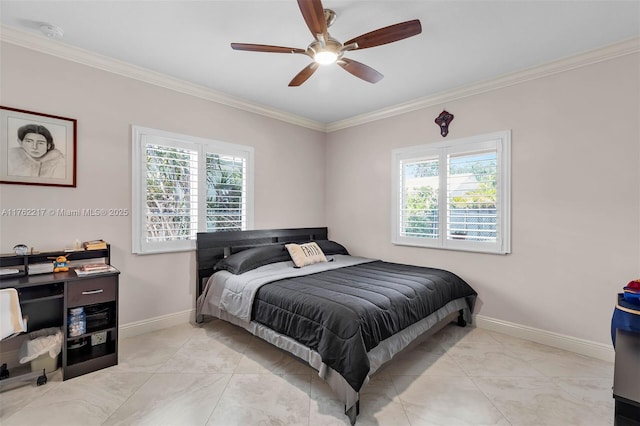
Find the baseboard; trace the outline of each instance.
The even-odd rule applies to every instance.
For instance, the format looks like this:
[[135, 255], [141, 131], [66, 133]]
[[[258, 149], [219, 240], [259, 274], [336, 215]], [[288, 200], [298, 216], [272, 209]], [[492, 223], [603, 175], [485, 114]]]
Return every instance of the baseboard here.
[[615, 356], [615, 352], [612, 346], [602, 344], [587, 340], [522, 325], [492, 318], [480, 315], [474, 315], [474, 322], [478, 328], [497, 332], [572, 352], [610, 362], [614, 362]]
[[[614, 362], [615, 352], [613, 348], [607, 345], [518, 324], [479, 315], [474, 315], [474, 324], [479, 328], [497, 332], [542, 344], [610, 362]], [[188, 310], [136, 322], [121, 325], [119, 329], [120, 338], [133, 337], [142, 334], [160, 330], [178, 325], [190, 323], [195, 321], [195, 309]]]
[[119, 327], [119, 338], [125, 338], [132, 337], [151, 332], [160, 330], [178, 325], [186, 324], [194, 321], [195, 317], [195, 309], [192, 309], [175, 313], [152, 318], [145, 320], [124, 324]]

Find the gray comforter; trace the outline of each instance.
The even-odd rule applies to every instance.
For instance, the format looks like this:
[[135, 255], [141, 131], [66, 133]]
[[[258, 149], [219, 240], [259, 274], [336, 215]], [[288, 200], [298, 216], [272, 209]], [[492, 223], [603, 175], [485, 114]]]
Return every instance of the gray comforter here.
[[471, 311], [477, 294], [467, 283], [455, 274], [444, 270], [376, 261], [296, 277], [281, 279], [260, 286], [254, 294], [251, 319], [295, 340], [319, 353], [323, 362], [338, 372], [357, 393], [368, 376], [370, 368], [367, 353], [385, 339], [428, 316], [455, 299], [466, 298]]

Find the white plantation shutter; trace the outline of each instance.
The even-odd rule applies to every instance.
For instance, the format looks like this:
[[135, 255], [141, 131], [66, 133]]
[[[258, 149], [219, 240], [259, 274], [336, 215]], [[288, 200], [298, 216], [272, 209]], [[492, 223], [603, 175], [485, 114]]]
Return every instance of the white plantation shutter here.
[[247, 199], [246, 194], [246, 158], [242, 157], [226, 156], [207, 152], [207, 179], [206, 228], [207, 232], [238, 230], [242, 230], [246, 228]]
[[206, 232], [248, 229], [252, 225], [253, 159], [253, 148], [244, 146], [214, 141], [134, 126], [133, 131], [133, 249], [134, 253], [153, 253], [194, 249], [197, 232]]
[[491, 134], [394, 150], [392, 156], [393, 175], [392, 190], [392, 242], [396, 244], [504, 254], [510, 252], [510, 131], [505, 131]]
[[439, 239], [439, 210], [438, 205], [439, 183], [439, 162], [438, 157], [401, 161], [401, 183], [400, 187], [401, 195], [401, 219], [402, 225], [400, 229], [401, 236], [406, 237]]
[[497, 167], [497, 154], [495, 149], [459, 155], [448, 155], [447, 194], [447, 238], [452, 239], [495, 242], [497, 237], [498, 219], [498, 204], [497, 189], [498, 180]]
[[188, 240], [193, 238], [197, 232], [198, 180], [198, 155], [197, 150], [146, 143], [144, 147], [146, 160], [145, 174], [146, 181], [145, 239], [147, 243], [167, 241]]

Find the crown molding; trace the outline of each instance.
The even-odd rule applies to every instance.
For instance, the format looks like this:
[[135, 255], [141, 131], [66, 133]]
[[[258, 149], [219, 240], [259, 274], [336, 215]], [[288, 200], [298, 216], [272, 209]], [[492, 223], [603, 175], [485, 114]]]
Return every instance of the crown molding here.
[[492, 79], [450, 90], [441, 93], [420, 98], [386, 108], [327, 124], [326, 129], [327, 133], [383, 119], [425, 108], [496, 90], [517, 84], [541, 78], [589, 65], [640, 52], [640, 37], [634, 38], [602, 48], [562, 59], [536, 67], [508, 74]]
[[43, 37], [39, 33], [28, 32], [0, 25], [0, 40], [33, 50], [134, 79], [238, 109], [272, 118], [310, 129], [327, 133], [387, 118], [425, 108], [500, 89], [506, 87], [619, 57], [640, 52], [640, 38], [638, 37], [595, 50], [559, 60], [536, 67], [439, 93], [330, 123], [323, 123], [253, 102], [160, 73]]
[[44, 37], [38, 33], [24, 31], [2, 25], [0, 29], [0, 40], [9, 43], [50, 55], [147, 83], [249, 112], [272, 118], [310, 129], [325, 132], [326, 124], [249, 101], [218, 91], [160, 73], [119, 60], [92, 52]]

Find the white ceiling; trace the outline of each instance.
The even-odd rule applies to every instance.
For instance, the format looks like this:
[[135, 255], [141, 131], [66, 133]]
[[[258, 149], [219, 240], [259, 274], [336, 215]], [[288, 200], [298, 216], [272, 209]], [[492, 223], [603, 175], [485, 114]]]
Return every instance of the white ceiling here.
[[302, 55], [233, 51], [230, 42], [253, 43], [305, 48], [313, 39], [294, 0], [268, 1], [106, 1], [94, 0], [72, 1], [22, 1], [1, 0], [0, 5], [1, 23], [6, 27], [39, 34], [40, 23], [52, 23], [65, 31], [59, 42], [110, 57], [261, 105], [322, 123], [330, 123], [373, 112], [415, 99], [439, 94], [640, 36], [640, 1], [443, 1], [367, 1], [323, 0], [323, 6], [337, 12], [337, 19], [329, 30], [332, 36], [343, 42], [358, 35], [389, 25], [413, 19], [421, 19], [423, 34], [387, 45], [350, 52], [345, 56], [371, 66], [386, 76], [378, 84], [371, 84], [358, 79], [335, 65], [322, 67], [300, 88], [287, 87], [289, 82], [311, 59]]

